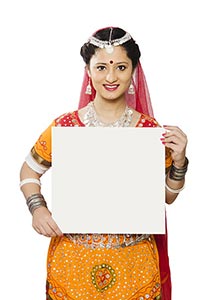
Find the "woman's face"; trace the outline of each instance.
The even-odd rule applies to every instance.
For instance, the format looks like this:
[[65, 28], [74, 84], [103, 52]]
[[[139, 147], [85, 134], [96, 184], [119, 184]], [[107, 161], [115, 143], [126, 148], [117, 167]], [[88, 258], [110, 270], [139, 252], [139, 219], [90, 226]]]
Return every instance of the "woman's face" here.
[[118, 47], [114, 47], [114, 51], [111, 53], [107, 53], [105, 49], [97, 49], [95, 53], [91, 58], [88, 71], [91, 78], [92, 83], [96, 91], [96, 96], [109, 100], [114, 100], [124, 98], [124, 93], [129, 87], [131, 82], [133, 70], [132, 63], [131, 59], [127, 56], [126, 50], [121, 46], [116, 46]]

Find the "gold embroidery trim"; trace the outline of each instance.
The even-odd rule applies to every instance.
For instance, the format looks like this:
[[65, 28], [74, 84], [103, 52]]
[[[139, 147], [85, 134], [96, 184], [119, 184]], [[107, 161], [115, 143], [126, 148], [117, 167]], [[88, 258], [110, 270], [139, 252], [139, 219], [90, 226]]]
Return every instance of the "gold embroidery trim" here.
[[51, 167], [51, 162], [48, 161], [44, 159], [40, 156], [38, 155], [34, 148], [34, 146], [31, 150], [32, 157], [37, 161], [37, 163], [42, 165], [48, 168]]

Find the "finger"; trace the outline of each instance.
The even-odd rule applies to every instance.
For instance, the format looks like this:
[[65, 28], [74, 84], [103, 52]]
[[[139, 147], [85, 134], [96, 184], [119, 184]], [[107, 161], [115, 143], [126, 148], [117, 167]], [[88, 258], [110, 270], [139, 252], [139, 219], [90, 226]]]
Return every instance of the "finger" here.
[[61, 231], [53, 219], [50, 213], [48, 211], [47, 215], [46, 212], [41, 215], [41, 210], [35, 210], [33, 217], [33, 226], [36, 231], [41, 234], [51, 237], [59, 235], [59, 236], [63, 235]]
[[47, 237], [51, 237], [56, 236], [56, 234], [51, 228], [48, 224], [49, 223], [41, 223], [39, 224], [33, 224], [33, 228], [40, 234]]
[[186, 137], [186, 135], [178, 126], [174, 126], [164, 125], [163, 127], [167, 130], [165, 134], [163, 135], [178, 134], [180, 136]]
[[185, 140], [186, 139], [186, 135], [184, 133], [177, 129], [174, 129], [170, 131], [166, 131], [163, 135], [165, 137], [176, 136], [180, 138], [181, 140]]
[[185, 151], [186, 146], [186, 142], [182, 140], [180, 140], [182, 139], [176, 136], [169, 136], [171, 137], [167, 137], [163, 139], [161, 139], [163, 143], [164, 144], [171, 149], [173, 149], [173, 150], [178, 152], [176, 153], [180, 153], [184, 151]]
[[62, 231], [60, 229], [53, 219], [51, 219], [53, 218], [49, 219], [48, 224], [51, 229], [53, 233], [59, 236], [63, 235]]
[[187, 138], [185, 138], [185, 137], [173, 134], [169, 134], [167, 135], [163, 135], [164, 138], [161, 139], [162, 142], [164, 142], [164, 144], [169, 143], [173, 143], [179, 146], [180, 146], [180, 151], [184, 150], [186, 148], [187, 142]]
[[163, 144], [165, 145], [165, 146], [171, 150], [171, 152], [170, 150], [173, 159], [174, 159], [181, 156], [185, 156], [185, 147], [181, 145], [173, 143], [172, 142], [168, 143], [167, 142]]
[[171, 150], [172, 151], [177, 153], [181, 152], [179, 150], [179, 147], [174, 143], [165, 143], [165, 146]]
[[170, 143], [178, 145], [182, 145], [183, 144], [183, 140], [182, 142], [181, 138], [178, 137], [173, 135], [174, 136], [169, 136], [164, 138], [163, 141], [166, 143]]
[[41, 231], [43, 235], [47, 237], [52, 237], [57, 235], [51, 230], [51, 228], [47, 225], [49, 224], [45, 224], [45, 225], [41, 227]]
[[45, 235], [44, 229], [43, 231], [40, 226], [33, 225], [33, 227], [36, 232], [41, 235]]

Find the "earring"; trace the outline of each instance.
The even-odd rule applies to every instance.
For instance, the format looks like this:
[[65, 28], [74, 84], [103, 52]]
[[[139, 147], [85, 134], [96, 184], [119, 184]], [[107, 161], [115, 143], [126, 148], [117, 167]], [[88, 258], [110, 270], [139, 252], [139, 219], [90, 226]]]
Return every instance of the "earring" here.
[[134, 90], [134, 85], [131, 83], [128, 90], [128, 94], [134, 95], [135, 91]]
[[89, 76], [88, 84], [86, 88], [85, 94], [91, 95], [92, 94], [92, 90], [90, 82], [90, 78]]

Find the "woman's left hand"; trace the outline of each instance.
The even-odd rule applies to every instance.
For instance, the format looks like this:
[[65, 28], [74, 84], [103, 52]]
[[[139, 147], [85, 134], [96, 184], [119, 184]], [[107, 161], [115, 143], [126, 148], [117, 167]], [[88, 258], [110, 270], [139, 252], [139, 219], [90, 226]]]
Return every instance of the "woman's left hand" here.
[[171, 154], [173, 162], [176, 167], [183, 167], [183, 166], [185, 163], [185, 158], [187, 142], [187, 137], [186, 135], [179, 127], [175, 126], [170, 126], [166, 125], [168, 126], [163, 126], [166, 131], [163, 135], [162, 141], [165, 146], [171, 150]]

